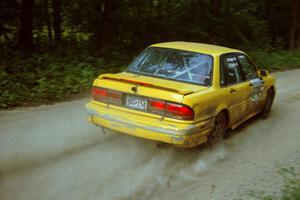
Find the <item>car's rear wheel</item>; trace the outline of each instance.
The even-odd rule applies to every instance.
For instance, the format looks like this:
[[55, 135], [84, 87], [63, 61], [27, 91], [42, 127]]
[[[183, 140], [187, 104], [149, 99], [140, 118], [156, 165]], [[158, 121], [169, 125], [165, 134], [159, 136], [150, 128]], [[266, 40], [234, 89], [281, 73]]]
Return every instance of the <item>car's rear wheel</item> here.
[[214, 147], [220, 145], [223, 141], [225, 136], [227, 125], [227, 121], [226, 116], [224, 112], [222, 112], [218, 114], [215, 119], [214, 122], [212, 130], [208, 137], [208, 144], [210, 147]]
[[260, 116], [264, 119], [268, 118], [269, 114], [270, 116], [271, 108], [273, 103], [274, 97], [274, 91], [271, 89], [270, 89], [267, 94], [266, 100], [265, 101], [264, 106], [260, 114], [262, 115]]

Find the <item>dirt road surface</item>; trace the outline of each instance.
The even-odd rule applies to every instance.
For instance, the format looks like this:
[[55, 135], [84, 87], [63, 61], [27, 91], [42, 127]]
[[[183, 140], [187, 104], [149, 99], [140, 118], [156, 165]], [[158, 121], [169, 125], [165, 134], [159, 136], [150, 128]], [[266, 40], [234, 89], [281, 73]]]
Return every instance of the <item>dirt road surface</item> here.
[[47, 106], [43, 106], [32, 108], [21, 108], [10, 111], [0, 111], [0, 200], [7, 200], [99, 200], [184, 199], [214, 200], [229, 199], [251, 199], [248, 194], [252, 190], [269, 192], [279, 196], [282, 179], [276, 172], [279, 166], [293, 166], [300, 172], [300, 69], [291, 71], [279, 72], [274, 74], [278, 79], [276, 100], [270, 118], [266, 120], [253, 119], [232, 132], [222, 147], [213, 150], [205, 149], [182, 149], [167, 145], [158, 148], [155, 142], [141, 139], [110, 131], [103, 135], [100, 129], [86, 122], [85, 117], [84, 105], [89, 99], [84, 99]]

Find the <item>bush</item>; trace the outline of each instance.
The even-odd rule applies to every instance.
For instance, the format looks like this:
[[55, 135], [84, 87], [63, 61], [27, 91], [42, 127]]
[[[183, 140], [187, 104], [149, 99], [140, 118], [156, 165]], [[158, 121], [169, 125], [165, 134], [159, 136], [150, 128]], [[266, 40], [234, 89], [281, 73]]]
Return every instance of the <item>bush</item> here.
[[257, 66], [262, 69], [272, 70], [270, 71], [280, 70], [291, 69], [300, 68], [300, 51], [286, 51], [283, 50], [279, 51], [272, 52], [266, 51], [253, 51], [249, 53], [250, 57], [252, 57]]
[[102, 58], [98, 58], [86, 55], [87, 53], [76, 53], [71, 54], [66, 51], [61, 50], [51, 53], [35, 54], [30, 56], [26, 56], [17, 52], [6, 52], [2, 54], [0, 66], [0, 107], [8, 107], [36, 103], [42, 103], [60, 100], [70, 97], [71, 95], [85, 90], [90, 87], [94, 78], [101, 73], [112, 71], [118, 71], [120, 67], [111, 68], [103, 67], [107, 66]]

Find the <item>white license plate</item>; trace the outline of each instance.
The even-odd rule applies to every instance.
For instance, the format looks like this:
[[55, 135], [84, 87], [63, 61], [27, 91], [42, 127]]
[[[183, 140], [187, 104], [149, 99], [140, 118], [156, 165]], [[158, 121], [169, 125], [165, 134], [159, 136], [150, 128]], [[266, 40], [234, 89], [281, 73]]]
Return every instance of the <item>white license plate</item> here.
[[147, 109], [147, 99], [142, 97], [127, 95], [126, 98], [126, 106], [134, 109], [145, 110]]

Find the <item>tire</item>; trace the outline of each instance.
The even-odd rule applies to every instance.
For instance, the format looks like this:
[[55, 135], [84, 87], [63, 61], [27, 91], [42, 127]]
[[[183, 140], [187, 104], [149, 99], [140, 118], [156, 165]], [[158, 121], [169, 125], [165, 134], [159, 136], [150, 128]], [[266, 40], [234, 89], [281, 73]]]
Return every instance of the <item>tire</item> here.
[[274, 95], [274, 91], [270, 89], [267, 94], [263, 108], [260, 114], [262, 118], [263, 119], [267, 119], [269, 116], [271, 111], [272, 103], [273, 105]]
[[226, 116], [224, 112], [220, 112], [215, 118], [212, 130], [208, 137], [208, 144], [210, 147], [214, 147], [219, 145], [222, 144], [226, 133], [227, 125], [227, 120]]

